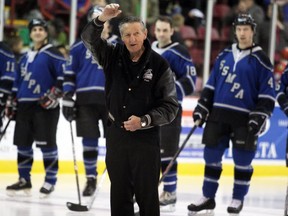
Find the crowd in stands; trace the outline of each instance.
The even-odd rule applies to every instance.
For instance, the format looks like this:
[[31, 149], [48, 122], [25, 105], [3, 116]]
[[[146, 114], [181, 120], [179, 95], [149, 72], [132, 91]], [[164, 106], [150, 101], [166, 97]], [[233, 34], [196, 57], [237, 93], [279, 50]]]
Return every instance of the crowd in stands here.
[[[188, 48], [194, 62], [197, 67], [198, 76], [201, 76], [203, 66], [205, 33], [205, 25], [207, 1], [197, 0], [148, 0], [147, 11], [147, 24], [151, 41], [155, 40], [153, 24], [156, 17], [160, 15], [167, 15], [172, 16], [175, 27], [175, 33], [173, 40], [185, 44]], [[265, 52], [269, 55], [269, 45], [270, 31], [268, 31], [271, 25], [272, 6], [270, 0], [217, 0], [214, 5], [213, 10], [213, 15], [211, 47], [211, 66], [220, 51], [234, 41], [234, 36], [232, 24], [234, 18], [239, 11], [248, 11], [254, 18], [257, 24], [256, 34], [254, 39], [256, 44], [258, 42]], [[28, 21], [35, 17], [42, 18], [49, 20], [49, 36], [52, 44], [61, 48], [66, 47], [68, 51], [69, 18], [70, 14], [71, 0], [21, 0], [16, 2], [15, 12], [16, 14], [16, 19], [25, 19]], [[141, 1], [137, 0], [77, 0], [77, 18], [78, 32], [77, 37], [87, 22], [86, 16], [89, 10], [95, 5], [104, 6], [108, 3], [119, 3], [124, 15], [135, 15], [140, 16], [141, 6]], [[288, 59], [281, 53], [288, 47], [288, 0], [278, 0], [278, 12], [276, 40], [275, 59], [274, 65], [276, 69], [278, 64], [283, 65], [287, 64]], [[113, 34], [119, 34], [118, 29], [112, 26], [117, 26], [118, 20], [111, 21], [112, 29]], [[8, 35], [10, 42], [19, 39], [19, 32], [12, 35]], [[29, 41], [29, 35], [24, 36], [20, 34], [23, 41]], [[5, 3], [8, 7], [12, 2], [6, 0]], [[24, 42], [24, 46], [30, 45]]]

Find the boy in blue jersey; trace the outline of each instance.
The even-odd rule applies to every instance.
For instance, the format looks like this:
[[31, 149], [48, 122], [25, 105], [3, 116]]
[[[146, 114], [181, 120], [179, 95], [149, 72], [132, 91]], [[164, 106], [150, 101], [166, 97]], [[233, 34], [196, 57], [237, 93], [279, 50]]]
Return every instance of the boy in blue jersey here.
[[[63, 73], [65, 65], [65, 59], [57, 49], [47, 42], [48, 40], [47, 24], [44, 20], [38, 19], [32, 19], [28, 26], [33, 45], [32, 50], [23, 55], [19, 62], [16, 72], [16, 78], [12, 90], [13, 92], [6, 111], [9, 118], [16, 118], [16, 123], [14, 133], [14, 143], [17, 147], [17, 159], [19, 179], [17, 183], [7, 186], [6, 190], [8, 195], [13, 196], [18, 192], [28, 194], [29, 196], [32, 187], [30, 174], [33, 162], [33, 150], [32, 145], [35, 141], [36, 147], [40, 148], [43, 156], [43, 160], [45, 171], [44, 185], [40, 189], [40, 197], [43, 198], [47, 196], [53, 191], [57, 180], [58, 164], [58, 152], [56, 140], [56, 133], [59, 116], [59, 104], [58, 100], [61, 95], [62, 84], [63, 80]], [[15, 111], [17, 107], [17, 115]]]
[[[172, 42], [171, 38], [174, 32], [171, 18], [165, 16], [161, 16], [156, 20], [155, 27], [155, 34], [157, 41], [152, 42], [152, 49], [166, 59], [170, 65], [170, 67], [174, 74], [178, 101], [179, 105], [179, 109], [176, 117], [170, 124], [162, 126], [160, 129], [161, 159], [161, 169], [163, 173], [178, 149], [181, 130], [182, 108], [181, 104], [184, 97], [191, 94], [195, 90], [196, 74], [196, 70], [189, 53], [185, 47], [177, 42]], [[163, 211], [174, 211], [177, 198], [176, 196], [177, 180], [177, 162], [176, 160], [171, 169], [163, 180], [164, 187], [159, 199], [160, 203], [160, 209]]]
[[203, 134], [202, 143], [205, 145], [204, 150], [205, 170], [204, 179], [202, 190], [203, 196], [198, 202], [193, 203], [188, 206], [189, 213], [196, 214], [194, 213], [204, 210], [213, 211], [216, 205], [215, 197], [218, 187], [218, 183], [222, 170], [222, 157], [226, 149], [229, 148], [229, 142], [232, 141], [232, 149], [234, 165], [234, 183], [231, 203], [227, 209], [228, 213], [239, 213], [242, 209], [245, 196], [248, 192], [251, 178], [253, 174], [253, 168], [251, 164], [256, 152], [258, 136], [264, 130], [266, 121], [271, 115], [274, 109], [275, 97], [275, 89], [273, 74], [273, 69], [270, 61], [261, 48], [253, 43], [253, 37], [256, 31], [256, 23], [249, 13], [240, 13], [236, 18], [233, 24], [235, 34], [237, 42], [222, 51], [218, 56], [215, 62], [209, 78], [202, 92], [199, 100], [193, 114], [194, 121], [200, 122], [199, 126], [206, 122]]
[[[82, 137], [83, 151], [83, 157], [87, 182], [82, 194], [84, 196], [91, 196], [96, 189], [97, 175], [98, 141], [100, 135], [99, 121], [101, 120], [103, 124], [103, 131], [105, 136], [107, 121], [107, 111], [105, 101], [105, 94], [104, 90], [105, 82], [105, 78], [102, 67], [96, 62], [91, 53], [84, 45], [80, 39], [73, 44], [70, 50], [70, 54], [64, 77], [63, 90], [64, 94], [63, 99], [63, 105], [62, 109], [64, 117], [70, 122], [75, 119], [76, 123], [77, 136]], [[105, 24], [105, 29], [102, 33], [102, 38], [107, 39], [110, 43], [115, 42], [109, 40], [108, 23]], [[91, 21], [93, 17], [99, 15], [96, 6], [94, 14], [88, 14], [88, 21]], [[76, 100], [74, 101], [73, 97], [76, 92]]]
[[0, 127], [2, 127], [2, 116], [3, 118], [7, 99], [8, 97], [11, 93], [12, 88], [15, 77], [15, 72], [16, 62], [15, 57], [11, 49], [4, 42], [0, 42]]
[[[281, 79], [278, 85], [277, 86], [276, 90], [277, 94], [276, 98], [281, 108], [288, 118], [288, 115], [288, 78], [288, 64], [287, 64], [283, 73], [281, 76]], [[288, 167], [288, 139], [287, 137], [286, 148], [286, 167]]]

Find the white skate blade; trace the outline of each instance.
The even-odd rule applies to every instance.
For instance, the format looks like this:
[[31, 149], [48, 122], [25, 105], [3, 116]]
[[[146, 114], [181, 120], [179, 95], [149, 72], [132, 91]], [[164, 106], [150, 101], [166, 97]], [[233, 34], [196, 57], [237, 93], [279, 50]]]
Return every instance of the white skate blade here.
[[28, 197], [32, 196], [31, 191], [31, 189], [25, 189], [23, 190], [17, 190], [19, 191], [15, 190], [6, 190], [6, 194], [11, 197], [19, 196], [20, 197]]
[[229, 216], [239, 216], [241, 214], [239, 213], [230, 213]]
[[197, 212], [195, 211], [188, 211], [188, 216], [214, 216], [214, 210], [202, 210]]
[[52, 192], [48, 194], [42, 193], [40, 191], [39, 198], [41, 199], [45, 199], [50, 197], [53, 192], [52, 190]]
[[166, 206], [160, 205], [160, 211], [163, 212], [173, 212], [177, 209], [176, 208], [175, 204], [171, 204], [167, 205], [164, 205]]

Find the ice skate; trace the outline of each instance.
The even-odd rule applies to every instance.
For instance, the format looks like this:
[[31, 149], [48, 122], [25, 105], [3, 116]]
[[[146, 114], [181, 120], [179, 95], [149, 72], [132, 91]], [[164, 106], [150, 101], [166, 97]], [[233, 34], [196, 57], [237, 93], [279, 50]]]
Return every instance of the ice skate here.
[[203, 196], [198, 202], [190, 204], [188, 207], [188, 216], [198, 215], [213, 216], [214, 214], [214, 209], [216, 206], [215, 200], [210, 198], [207, 198]]
[[45, 182], [41, 188], [40, 189], [40, 198], [45, 198], [49, 196], [54, 190], [54, 185], [53, 185], [49, 183]]
[[160, 211], [165, 212], [174, 212], [175, 210], [176, 200], [177, 202], [176, 192], [171, 192], [163, 191], [160, 196], [159, 201], [160, 207]]
[[243, 207], [243, 201], [235, 199], [232, 199], [231, 204], [228, 206], [227, 211], [229, 213], [233, 215], [238, 215], [241, 211]]
[[14, 184], [11, 185], [6, 187], [6, 192], [8, 196], [13, 196], [21, 194], [27, 196], [31, 196], [31, 190], [32, 186], [30, 181], [26, 181], [24, 178], [20, 178], [19, 181]]
[[85, 196], [92, 196], [94, 193], [96, 189], [96, 186], [97, 182], [96, 178], [90, 177], [86, 179], [88, 180], [87, 181], [84, 189], [82, 195]]

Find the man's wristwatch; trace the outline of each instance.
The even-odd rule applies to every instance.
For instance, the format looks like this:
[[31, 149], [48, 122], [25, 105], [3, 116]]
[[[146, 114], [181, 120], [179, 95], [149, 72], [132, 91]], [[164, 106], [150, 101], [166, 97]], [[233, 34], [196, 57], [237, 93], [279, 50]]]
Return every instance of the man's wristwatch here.
[[144, 116], [142, 116], [140, 121], [141, 127], [142, 128], [146, 127], [148, 122], [147, 123], [147, 118]]

